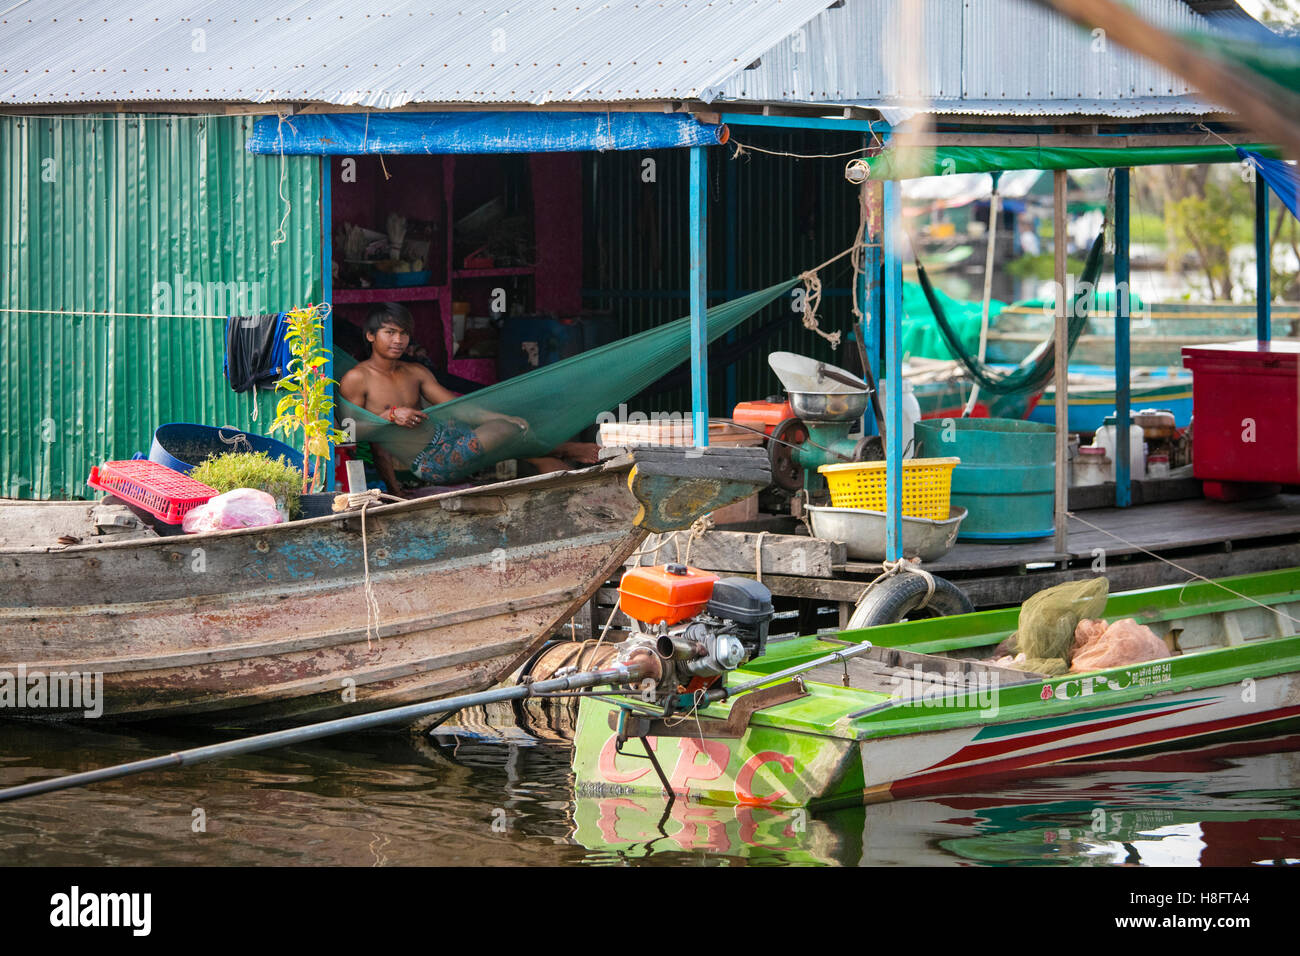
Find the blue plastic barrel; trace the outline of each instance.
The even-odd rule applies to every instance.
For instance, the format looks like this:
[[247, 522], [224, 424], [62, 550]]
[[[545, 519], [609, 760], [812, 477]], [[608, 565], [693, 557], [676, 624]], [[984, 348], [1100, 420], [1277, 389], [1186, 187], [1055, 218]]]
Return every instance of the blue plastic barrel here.
[[209, 456], [235, 452], [266, 452], [271, 459], [284, 458], [292, 467], [302, 469], [303, 453], [277, 440], [227, 426], [219, 428], [191, 423], [170, 423], [158, 427], [155, 432], [149, 456], [149, 460], [187, 474]]
[[959, 456], [961, 463], [952, 471], [951, 504], [967, 508], [968, 514], [960, 529], [958, 540], [1009, 541], [1036, 539], [1054, 534], [1055, 442], [1053, 426], [1020, 420], [993, 418], [927, 419], [915, 424], [919, 458]]

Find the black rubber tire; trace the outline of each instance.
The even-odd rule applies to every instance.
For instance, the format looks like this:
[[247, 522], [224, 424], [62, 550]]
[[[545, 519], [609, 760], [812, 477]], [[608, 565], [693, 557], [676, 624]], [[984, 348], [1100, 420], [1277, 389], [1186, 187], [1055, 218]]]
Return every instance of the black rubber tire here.
[[954, 583], [934, 575], [935, 592], [925, 608], [920, 607], [928, 589], [924, 575], [905, 571], [878, 583], [861, 599], [850, 618], [847, 629], [852, 630], [899, 622], [908, 619], [931, 618], [971, 613], [975, 608], [965, 594]]

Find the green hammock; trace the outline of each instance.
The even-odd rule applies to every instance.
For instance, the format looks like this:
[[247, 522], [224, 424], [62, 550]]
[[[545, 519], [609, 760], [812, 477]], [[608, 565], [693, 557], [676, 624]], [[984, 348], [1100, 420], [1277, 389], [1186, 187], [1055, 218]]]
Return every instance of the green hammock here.
[[[940, 330], [954, 355], [983, 391], [1003, 395], [1013, 395], [1042, 390], [1054, 376], [1055, 348], [1050, 341], [1011, 373], [996, 372], [964, 349], [959, 333], [948, 321], [942, 304], [918, 258], [916, 263], [919, 281]], [[1067, 356], [1073, 349], [1089, 318], [1089, 306], [1100, 275], [1103, 259], [1105, 229], [1092, 244], [1069, 311]]]
[[[466, 461], [450, 476], [454, 481], [506, 459], [541, 457], [594, 423], [602, 412], [612, 411], [688, 359], [691, 333], [689, 316], [520, 375], [445, 403], [423, 409], [429, 417], [421, 425], [410, 428], [396, 425], [337, 396], [338, 418], [354, 422], [356, 439], [378, 444], [405, 466], [444, 432], [448, 424], [475, 429], [482, 451]], [[708, 339], [711, 343], [790, 290], [800, 280], [792, 279], [707, 310]], [[341, 351], [335, 355], [335, 378], [340, 378], [357, 363]], [[690, 410], [682, 411], [683, 420], [690, 421]]]

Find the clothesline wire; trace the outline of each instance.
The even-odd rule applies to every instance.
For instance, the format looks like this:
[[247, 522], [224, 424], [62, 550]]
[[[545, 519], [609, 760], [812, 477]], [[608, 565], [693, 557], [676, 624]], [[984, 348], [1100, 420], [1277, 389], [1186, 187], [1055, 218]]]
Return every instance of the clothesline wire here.
[[[218, 319], [224, 321], [235, 316], [227, 314], [212, 315], [202, 314], [144, 313], [116, 312], [100, 312], [84, 310], [29, 309], [0, 308], [0, 313], [39, 315], [80, 315], [109, 318], [125, 317]], [[316, 306], [317, 311], [322, 311], [325, 316], [333, 310], [328, 303], [321, 303]]]

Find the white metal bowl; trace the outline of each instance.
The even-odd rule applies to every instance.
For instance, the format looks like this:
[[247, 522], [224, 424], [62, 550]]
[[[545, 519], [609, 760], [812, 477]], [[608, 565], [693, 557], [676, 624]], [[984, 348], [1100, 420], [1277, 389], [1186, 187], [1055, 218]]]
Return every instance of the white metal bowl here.
[[[814, 536], [846, 543], [848, 557], [877, 562], [884, 561], [886, 554], [886, 526], [884, 513], [862, 509], [810, 506], [806, 508], [809, 514]], [[903, 554], [907, 558], [918, 557], [924, 562], [935, 561], [945, 555], [955, 543], [960, 525], [967, 513], [965, 508], [953, 506], [947, 519], [940, 520], [903, 516], [902, 521]]]

